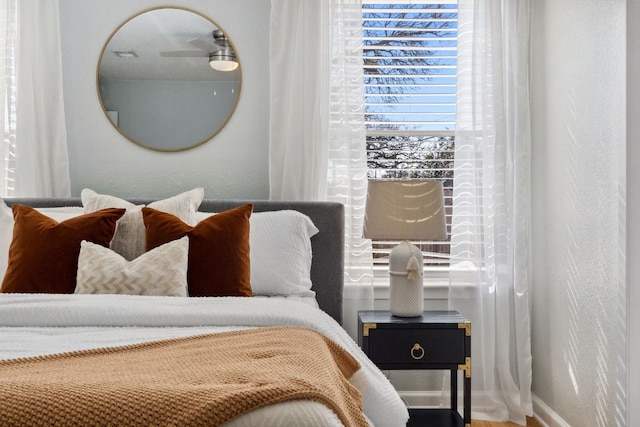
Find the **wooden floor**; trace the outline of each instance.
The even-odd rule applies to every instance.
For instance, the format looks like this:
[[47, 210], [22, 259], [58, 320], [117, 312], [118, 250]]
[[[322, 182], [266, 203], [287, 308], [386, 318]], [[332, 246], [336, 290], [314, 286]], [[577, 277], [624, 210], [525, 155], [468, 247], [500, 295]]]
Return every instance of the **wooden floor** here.
[[[522, 427], [517, 424], [508, 422], [504, 423], [498, 422], [482, 421], [476, 420], [472, 420], [472, 427]], [[527, 418], [527, 427], [541, 427], [541, 424], [532, 418]]]

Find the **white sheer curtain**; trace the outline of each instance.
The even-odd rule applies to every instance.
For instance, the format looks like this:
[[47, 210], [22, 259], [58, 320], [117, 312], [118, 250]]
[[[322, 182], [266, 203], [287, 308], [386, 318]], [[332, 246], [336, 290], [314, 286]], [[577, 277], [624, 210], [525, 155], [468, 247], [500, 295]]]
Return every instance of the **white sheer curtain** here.
[[[11, 34], [13, 50], [4, 49], [2, 84], [4, 93], [14, 95], [14, 99], [3, 103], [4, 129], [4, 172], [9, 167], [13, 175], [9, 181], [4, 180], [2, 189], [4, 194], [8, 192], [15, 196], [29, 197], [44, 196], [64, 197], [70, 194], [69, 170], [62, 84], [62, 72], [58, 0], [3, 0], [1, 5], [3, 9], [2, 34]], [[6, 67], [7, 61], [15, 63], [15, 74], [10, 77]], [[15, 119], [15, 128], [6, 124]], [[8, 33], [4, 30], [11, 28], [15, 30]], [[4, 46], [8, 45], [8, 40], [3, 40]], [[7, 150], [15, 152], [7, 155]], [[6, 164], [11, 157], [12, 163]]]
[[270, 182], [272, 199], [287, 200], [328, 200], [341, 202], [345, 207], [345, 293], [344, 326], [355, 337], [357, 309], [371, 308], [373, 303], [371, 255], [371, 242], [362, 238], [362, 228], [367, 182], [362, 54], [362, 17], [360, 0], [272, 0], [271, 8], [270, 73], [271, 108], [270, 125]]
[[529, 294], [530, 273], [530, 135], [528, 70], [529, 48], [530, 0], [459, 0], [458, 90], [453, 213], [452, 225], [450, 307], [459, 311], [472, 321], [472, 381], [474, 418], [526, 423], [525, 416], [532, 414]]
[[329, 40], [328, 1], [272, 0], [270, 30], [270, 184], [271, 200], [322, 200], [326, 197], [327, 181], [329, 103]]
[[17, 0], [0, 0], [0, 98], [1, 106], [0, 123], [2, 134], [2, 143], [0, 151], [0, 158], [2, 162], [0, 174], [0, 198], [12, 195], [14, 191], [14, 165], [15, 127], [15, 107], [13, 102], [15, 95], [15, 51], [17, 39]]

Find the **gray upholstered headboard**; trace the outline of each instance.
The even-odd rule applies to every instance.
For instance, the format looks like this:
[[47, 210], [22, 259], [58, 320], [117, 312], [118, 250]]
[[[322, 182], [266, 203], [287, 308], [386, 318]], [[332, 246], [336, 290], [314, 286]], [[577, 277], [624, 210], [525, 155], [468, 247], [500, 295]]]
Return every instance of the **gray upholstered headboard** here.
[[[328, 202], [268, 201], [260, 200], [221, 200], [205, 199], [201, 204], [199, 210], [207, 212], [220, 212], [247, 203], [254, 203], [254, 212], [288, 209], [296, 210], [309, 216], [320, 231], [312, 239], [313, 258], [312, 262], [311, 277], [317, 300], [321, 308], [339, 322], [342, 323], [343, 273], [344, 209], [340, 203]], [[82, 206], [80, 198], [9, 198], [4, 201], [10, 206], [15, 203], [25, 204], [33, 207]], [[130, 198], [129, 201], [135, 204], [147, 204], [155, 200], [151, 198]]]

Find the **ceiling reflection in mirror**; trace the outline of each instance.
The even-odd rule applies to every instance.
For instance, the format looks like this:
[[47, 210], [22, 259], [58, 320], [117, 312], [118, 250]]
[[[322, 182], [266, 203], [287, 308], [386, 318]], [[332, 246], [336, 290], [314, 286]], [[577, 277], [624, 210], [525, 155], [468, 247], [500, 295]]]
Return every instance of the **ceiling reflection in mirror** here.
[[[102, 106], [111, 123], [128, 139], [147, 148], [162, 151], [177, 151], [189, 149], [208, 141], [224, 127], [235, 110], [241, 89], [241, 67], [234, 64], [239, 62], [235, 47], [224, 30], [202, 14], [186, 9], [168, 7], [143, 11], [128, 20], [115, 30], [104, 46], [98, 66], [97, 78], [98, 92]], [[210, 64], [210, 58], [214, 61], [225, 60]]]

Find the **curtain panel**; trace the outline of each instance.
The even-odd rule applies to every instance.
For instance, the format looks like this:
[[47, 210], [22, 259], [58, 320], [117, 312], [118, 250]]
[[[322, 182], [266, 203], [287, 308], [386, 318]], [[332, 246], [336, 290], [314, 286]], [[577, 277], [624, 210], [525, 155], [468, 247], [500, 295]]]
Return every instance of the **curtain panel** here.
[[371, 242], [361, 236], [367, 185], [367, 172], [364, 115], [364, 99], [362, 49], [362, 16], [360, 0], [272, 0], [270, 34], [270, 198], [276, 200], [326, 200], [341, 202], [345, 207], [345, 293], [344, 326], [352, 336], [356, 336], [357, 310], [371, 308], [373, 303]]
[[373, 308], [373, 260], [371, 240], [363, 238], [363, 227], [367, 192], [368, 174], [366, 147], [366, 132], [364, 114], [364, 81], [362, 27], [362, 5], [360, 0], [331, 0], [330, 5], [329, 23], [331, 28], [330, 47], [330, 73], [329, 127], [328, 138], [329, 146], [327, 188], [327, 200], [341, 202], [345, 207], [345, 250], [344, 327], [353, 338], [357, 340], [357, 311]]
[[2, 69], [1, 79], [3, 100], [2, 109], [3, 125], [3, 178], [0, 182], [2, 194], [23, 197], [65, 197], [70, 195], [70, 182], [62, 82], [62, 70], [58, 0], [4, 0], [0, 3], [2, 18], [0, 22], [3, 39], [0, 57]]
[[328, 1], [272, 0], [270, 31], [270, 132], [269, 139], [270, 197], [274, 200], [322, 200], [326, 198], [327, 180], [328, 142], [327, 138], [329, 115], [328, 102], [329, 74]]
[[70, 195], [70, 184], [62, 80], [62, 66], [58, 0], [19, 0], [18, 15], [18, 43], [16, 69], [17, 79], [16, 110], [15, 195], [23, 197], [65, 197]]
[[1, 107], [0, 122], [2, 134], [2, 143], [0, 153], [2, 164], [2, 169], [0, 175], [0, 197], [6, 197], [14, 194], [14, 160], [15, 134], [15, 52], [17, 40], [17, 0], [0, 0], [0, 97]]
[[455, 155], [449, 306], [465, 315], [472, 323], [473, 417], [497, 421], [510, 421], [525, 425], [527, 416], [532, 414], [529, 294], [530, 272], [530, 130], [528, 66], [529, 50], [530, 0], [459, 0], [459, 18], [456, 144]]

